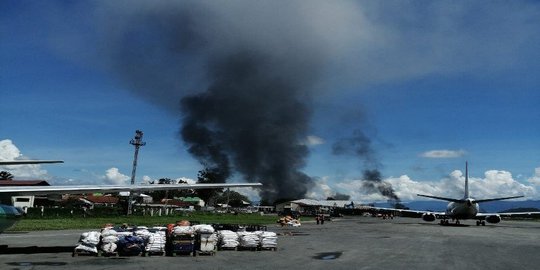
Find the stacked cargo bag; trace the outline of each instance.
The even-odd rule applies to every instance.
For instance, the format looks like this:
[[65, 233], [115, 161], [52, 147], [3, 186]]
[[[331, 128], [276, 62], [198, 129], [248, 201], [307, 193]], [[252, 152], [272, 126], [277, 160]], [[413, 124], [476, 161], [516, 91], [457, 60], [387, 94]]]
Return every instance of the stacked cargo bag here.
[[98, 249], [97, 247], [100, 241], [100, 236], [102, 235], [98, 232], [94, 231], [89, 231], [91, 232], [86, 232], [82, 234], [80, 238], [77, 246], [76, 246], [72, 255], [74, 256], [79, 255], [93, 255], [97, 256], [98, 254]]
[[148, 227], [138, 227], [134, 232], [133, 234], [136, 236], [141, 237], [145, 242], [147, 241], [150, 234], [150, 231], [146, 228]]
[[163, 255], [165, 251], [166, 238], [165, 231], [157, 231], [153, 233], [149, 233], [147, 240], [147, 242], [145, 248], [147, 254], [152, 255]]
[[215, 233], [200, 233], [198, 236], [199, 242], [198, 240], [199, 244], [198, 250], [199, 254], [215, 255], [215, 252], [217, 248], [217, 234]]
[[151, 228], [151, 231], [161, 231], [165, 232], [167, 229], [167, 227], [163, 226], [155, 226]]
[[240, 247], [243, 249], [255, 250], [259, 247], [260, 241], [260, 236], [259, 236], [261, 232], [238, 232]]
[[193, 227], [189, 226], [174, 226], [172, 231], [169, 235], [170, 239], [168, 239], [170, 246], [167, 254], [173, 256], [177, 254], [182, 254], [186, 255], [189, 254], [193, 254], [193, 256], [196, 256], [195, 247], [195, 231]]
[[194, 228], [191, 226], [175, 226], [173, 229], [173, 233], [174, 235], [189, 234], [194, 234], [195, 232]]
[[141, 237], [135, 236], [121, 236], [119, 238], [117, 251], [120, 256], [137, 256], [141, 254], [144, 250], [144, 241]]
[[215, 230], [213, 226], [211, 225], [203, 224], [199, 224], [197, 225], [193, 225], [192, 227], [194, 231], [198, 234], [204, 233], [209, 234], [211, 234], [215, 232]]
[[200, 254], [214, 255], [217, 247], [217, 236], [215, 233], [215, 228], [211, 225], [203, 224], [200, 224], [192, 226], [195, 231], [197, 235], [197, 246], [196, 244], [197, 253]]
[[220, 230], [218, 232], [219, 246], [218, 244], [219, 249], [232, 249], [236, 250], [237, 249], [239, 245], [239, 241], [238, 234], [235, 232], [228, 230]]
[[105, 256], [114, 255], [116, 254], [117, 247], [117, 243], [119, 240], [119, 238], [116, 231], [112, 229], [103, 229], [101, 235], [101, 249], [103, 252]]
[[265, 231], [260, 234], [261, 240], [261, 248], [265, 250], [277, 250], [277, 235], [275, 232], [271, 232]]

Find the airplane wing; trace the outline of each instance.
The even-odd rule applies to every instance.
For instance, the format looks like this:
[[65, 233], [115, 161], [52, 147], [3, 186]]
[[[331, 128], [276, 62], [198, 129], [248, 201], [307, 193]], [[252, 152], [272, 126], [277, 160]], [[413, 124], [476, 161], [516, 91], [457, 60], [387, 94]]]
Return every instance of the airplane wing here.
[[446, 201], [455, 202], [463, 202], [463, 200], [455, 199], [451, 198], [441, 197], [429, 195], [417, 194], [417, 196], [425, 197], [430, 198], [442, 200]]
[[476, 217], [483, 218], [483, 219], [489, 216], [495, 216], [497, 215], [501, 217], [512, 217], [531, 218], [536, 218], [540, 217], [540, 212], [503, 212], [499, 213], [478, 213]]
[[400, 213], [404, 216], [421, 218], [423, 214], [432, 214], [436, 216], [438, 218], [446, 217], [446, 213], [444, 212], [425, 211], [419, 210], [402, 209], [394, 208], [371, 207], [370, 207], [370, 209], [375, 210], [373, 211], [388, 212], [396, 212]]
[[65, 161], [59, 160], [13, 160], [9, 161], [0, 161], [0, 165], [17, 165], [32, 164], [36, 164], [55, 163], [62, 163]]
[[0, 194], [7, 194], [11, 196], [32, 195], [68, 194], [80, 194], [101, 192], [102, 193], [112, 193], [129, 191], [132, 192], [146, 192], [162, 190], [200, 189], [226, 188], [243, 187], [261, 187], [262, 183], [232, 183], [228, 184], [169, 184], [135, 185], [80, 185], [58, 186], [18, 186], [0, 187]]
[[520, 198], [525, 197], [522, 195], [520, 196], [503, 197], [499, 198], [484, 199], [478, 200], [474, 200], [474, 202], [478, 203], [494, 201], [503, 200], [518, 198]]

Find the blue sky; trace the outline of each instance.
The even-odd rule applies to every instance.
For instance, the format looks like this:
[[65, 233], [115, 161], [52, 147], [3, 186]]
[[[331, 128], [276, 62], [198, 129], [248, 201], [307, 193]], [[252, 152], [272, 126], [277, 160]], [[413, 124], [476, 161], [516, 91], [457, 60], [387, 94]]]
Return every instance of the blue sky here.
[[[319, 53], [322, 67], [307, 96], [314, 112], [309, 124], [309, 134], [320, 141], [311, 145], [304, 172], [317, 178], [317, 187], [309, 194], [321, 197], [336, 192], [357, 196], [367, 195], [347, 190], [358, 187], [363, 161], [351, 156], [336, 156], [331, 153], [333, 141], [360, 127], [370, 138], [384, 176], [405, 199], [418, 190], [437, 193], [443, 182], [462, 179], [452, 173], [463, 169], [466, 159], [471, 163], [470, 174], [480, 183], [497, 179], [537, 198], [536, 185], [540, 182], [540, 127], [540, 63], [540, 3], [528, 1], [476, 3], [445, 1], [423, 5], [387, 1], [380, 3], [353, 1], [331, 5], [324, 2], [292, 2], [281, 8], [288, 10], [278, 25], [267, 24], [269, 10], [280, 8], [277, 4], [258, 4], [233, 1], [222, 7], [207, 1], [204, 8], [228, 18], [227, 22], [239, 29], [238, 40], [252, 32], [261, 35], [246, 43], [271, 47], [270, 51], [287, 51], [287, 40], [294, 44], [296, 32], [283, 37], [284, 43], [264, 43], [265, 34], [289, 25], [310, 30], [310, 48]], [[104, 1], [64, 3], [52, 1], [45, 3], [6, 1], [0, 4], [0, 88], [3, 116], [0, 120], [0, 140], [16, 146], [25, 157], [37, 159], [64, 159], [66, 164], [40, 166], [47, 171], [33, 176], [44, 177], [57, 184], [113, 182], [105, 174], [112, 168], [118, 168], [119, 174], [130, 175], [134, 148], [128, 143], [136, 129], [144, 130], [146, 145], [141, 149], [137, 178], [195, 178], [201, 166], [188, 152], [179, 134], [182, 113], [175, 106], [179, 97], [162, 98], [161, 93], [138, 89], [121, 70], [115, 70], [109, 52], [117, 47], [115, 36], [120, 32], [135, 36], [132, 42], [153, 37], [121, 30], [135, 14], [171, 4], [159, 1], [154, 4], [136, 1], [108, 3]], [[187, 55], [170, 61], [187, 61], [178, 77], [184, 88], [199, 85], [200, 73]], [[167, 71], [156, 70], [150, 76], [166, 86], [171, 76]], [[233, 15], [244, 13], [251, 10], [253, 17], [246, 15], [258, 29], [250, 29], [249, 24]], [[479, 195], [497, 195], [497, 187], [488, 184], [490, 191], [478, 187]], [[150, 56], [160, 43], [143, 41]], [[415, 183], [399, 186], [403, 176]], [[438, 151], [443, 157], [434, 158], [429, 151]]]

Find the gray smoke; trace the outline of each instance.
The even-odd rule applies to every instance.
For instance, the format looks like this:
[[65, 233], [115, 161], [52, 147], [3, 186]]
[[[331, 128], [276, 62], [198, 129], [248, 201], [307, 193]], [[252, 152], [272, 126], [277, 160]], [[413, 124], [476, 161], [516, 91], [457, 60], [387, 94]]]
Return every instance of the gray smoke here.
[[261, 69], [265, 64], [265, 57], [257, 53], [239, 52], [238, 54], [216, 62], [210, 68], [215, 79], [205, 92], [195, 95], [187, 96], [182, 99], [183, 122], [182, 137], [189, 147], [189, 151], [206, 166], [219, 168], [227, 177], [230, 164], [249, 181], [261, 181], [264, 186], [260, 195], [262, 199], [272, 201], [279, 198], [297, 198], [303, 196], [313, 184], [310, 177], [299, 171], [304, 165], [304, 160], [308, 153], [307, 147], [299, 143], [307, 134], [307, 126], [310, 114], [307, 104], [295, 95], [298, 91], [292, 84], [285, 80], [279, 80], [269, 77], [267, 72]]
[[400, 203], [400, 198], [396, 195], [392, 186], [390, 183], [383, 181], [382, 176], [379, 170], [374, 169], [372, 170], [364, 170], [363, 175], [363, 182], [362, 187], [370, 193], [375, 193], [377, 192], [386, 197], [393, 203]]
[[131, 4], [115, 11], [122, 13], [109, 29], [112, 65], [137, 93], [176, 112], [180, 106], [182, 114], [181, 135], [190, 152], [204, 167], [216, 172], [221, 177], [217, 181], [223, 182], [237, 173], [247, 181], [263, 182], [261, 194], [262, 200], [273, 201], [279, 198], [302, 198], [314, 184], [311, 178], [301, 171], [309, 152], [304, 142], [308, 134], [312, 109], [311, 100], [317, 92], [315, 85], [325, 65], [342, 46], [337, 46], [346, 36], [337, 29], [352, 29], [350, 23], [341, 19], [350, 12], [349, 4], [330, 5], [323, 1], [306, 4], [293, 1], [260, 2], [240, 1], [215, 2], [197, 1], [165, 2], [136, 2], [135, 8]]
[[363, 179], [362, 187], [369, 193], [378, 193], [386, 197], [391, 201], [396, 203], [400, 202], [400, 198], [395, 193], [391, 184], [383, 180], [382, 175], [379, 169], [381, 165], [378, 160], [373, 149], [371, 140], [362, 130], [355, 130], [352, 136], [347, 138], [343, 138], [334, 143], [333, 148], [333, 154], [338, 155], [343, 155], [345, 154], [352, 155], [363, 161], [365, 169], [363, 172], [362, 181]]

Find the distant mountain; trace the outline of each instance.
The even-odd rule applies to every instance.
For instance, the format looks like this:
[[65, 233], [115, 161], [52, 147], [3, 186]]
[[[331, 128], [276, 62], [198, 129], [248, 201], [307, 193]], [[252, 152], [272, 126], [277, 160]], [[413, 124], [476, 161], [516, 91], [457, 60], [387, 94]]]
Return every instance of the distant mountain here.
[[[510, 200], [508, 201], [497, 201], [482, 203], [480, 205], [480, 212], [501, 212], [509, 209], [520, 208], [540, 208], [540, 200], [514, 201]], [[412, 210], [420, 210], [441, 211], [445, 211], [447, 206], [448, 202], [444, 201], [428, 200], [430, 201], [420, 201], [402, 202], [402, 204]], [[395, 207], [388, 203], [376, 203], [373, 205], [380, 207]]]

